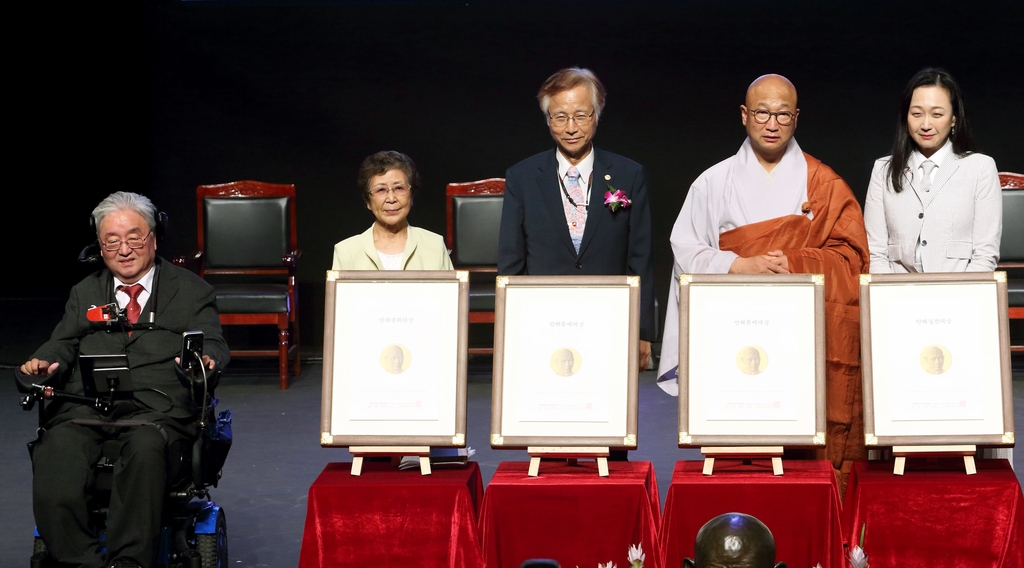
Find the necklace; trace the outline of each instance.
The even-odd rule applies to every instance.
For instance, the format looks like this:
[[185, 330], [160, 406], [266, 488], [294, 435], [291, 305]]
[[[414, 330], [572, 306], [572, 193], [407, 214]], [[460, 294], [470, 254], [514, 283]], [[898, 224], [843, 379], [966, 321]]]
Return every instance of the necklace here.
[[[560, 187], [564, 195], [570, 204], [574, 207], [578, 208], [581, 206], [576, 203], [568, 193], [561, 175], [558, 179]], [[589, 189], [592, 183], [593, 175], [592, 171], [588, 178], [587, 187], [588, 185], [588, 192], [589, 194]], [[589, 200], [582, 205], [586, 208], [589, 204]]]

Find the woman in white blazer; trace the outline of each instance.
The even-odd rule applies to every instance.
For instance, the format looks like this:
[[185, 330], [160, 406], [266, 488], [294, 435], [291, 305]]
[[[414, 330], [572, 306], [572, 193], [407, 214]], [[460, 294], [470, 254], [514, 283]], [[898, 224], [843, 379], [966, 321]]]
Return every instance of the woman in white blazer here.
[[375, 222], [366, 231], [337, 243], [334, 249], [333, 270], [453, 270], [443, 238], [435, 233], [409, 225], [407, 219], [412, 205], [414, 191], [420, 183], [419, 174], [411, 158], [397, 151], [382, 151], [366, 158], [361, 165], [357, 181], [357, 188], [368, 209], [374, 214]]
[[964, 104], [960, 89], [950, 74], [940, 69], [921, 70], [912, 78], [903, 92], [897, 131], [891, 155], [875, 162], [865, 202], [864, 216], [869, 244], [871, 273], [993, 271], [998, 260], [1002, 217], [1001, 191], [995, 161], [986, 155], [973, 153]]

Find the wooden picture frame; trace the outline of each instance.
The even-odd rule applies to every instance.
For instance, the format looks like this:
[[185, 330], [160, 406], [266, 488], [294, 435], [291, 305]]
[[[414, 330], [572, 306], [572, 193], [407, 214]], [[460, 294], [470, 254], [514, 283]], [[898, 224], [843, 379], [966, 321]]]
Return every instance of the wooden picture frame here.
[[1012, 446], [1014, 442], [1013, 402], [1007, 310], [1007, 284], [1005, 272], [976, 273], [874, 274], [860, 276], [860, 299], [865, 441], [868, 446], [940, 445], [961, 444]]
[[679, 282], [678, 446], [682, 447], [709, 446], [758, 447], [766, 446], [819, 447], [825, 446], [825, 349], [824, 276], [819, 274], [767, 275], [680, 275]]
[[500, 276], [496, 278], [495, 337], [493, 362], [491, 444], [494, 448], [549, 447], [576, 448], [595, 447], [635, 449], [637, 442], [638, 367], [640, 279], [636, 276]]
[[325, 326], [321, 418], [321, 445], [325, 447], [390, 446], [466, 447], [467, 332], [468, 322], [468, 273], [464, 271], [328, 271], [326, 279]]

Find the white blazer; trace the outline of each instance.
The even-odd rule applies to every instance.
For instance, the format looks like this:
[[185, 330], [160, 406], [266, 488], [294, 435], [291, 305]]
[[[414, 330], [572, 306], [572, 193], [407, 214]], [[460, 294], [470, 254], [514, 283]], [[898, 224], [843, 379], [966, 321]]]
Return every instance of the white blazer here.
[[889, 156], [875, 162], [865, 202], [864, 217], [869, 245], [871, 273], [898, 273], [915, 272], [915, 249], [920, 238], [922, 267], [924, 272], [982, 272], [995, 270], [998, 259], [1002, 224], [1002, 198], [996, 165], [993, 159], [983, 154], [973, 153], [962, 157], [950, 154], [935, 173], [931, 191], [926, 193], [919, 190], [920, 181], [908, 171], [904, 174], [904, 189], [898, 194], [892, 188], [888, 173]]

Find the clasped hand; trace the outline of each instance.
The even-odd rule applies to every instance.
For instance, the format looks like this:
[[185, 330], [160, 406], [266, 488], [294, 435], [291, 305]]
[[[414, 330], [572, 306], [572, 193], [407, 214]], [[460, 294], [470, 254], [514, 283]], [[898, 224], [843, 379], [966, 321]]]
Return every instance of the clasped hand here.
[[784, 253], [780, 250], [774, 250], [763, 255], [759, 255], [748, 257], [740, 257], [734, 260], [729, 270], [729, 274], [768, 274], [772, 273], [783, 274], [789, 274], [788, 260]]

